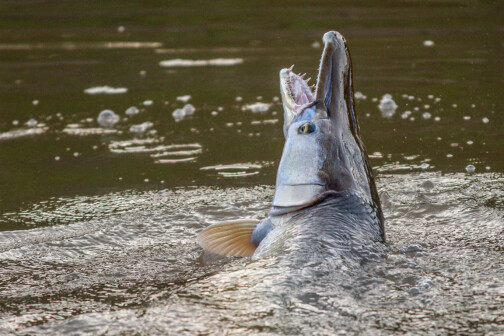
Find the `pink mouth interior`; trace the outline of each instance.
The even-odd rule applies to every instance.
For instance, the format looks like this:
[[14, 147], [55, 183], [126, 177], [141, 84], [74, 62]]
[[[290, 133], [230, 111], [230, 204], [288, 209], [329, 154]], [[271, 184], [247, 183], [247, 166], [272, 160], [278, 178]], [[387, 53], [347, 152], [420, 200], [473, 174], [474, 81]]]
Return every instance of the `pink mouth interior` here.
[[313, 95], [311, 91], [303, 77], [298, 75], [294, 73], [289, 69], [288, 70], [287, 84], [290, 95], [298, 106], [304, 105], [310, 103], [314, 101]]

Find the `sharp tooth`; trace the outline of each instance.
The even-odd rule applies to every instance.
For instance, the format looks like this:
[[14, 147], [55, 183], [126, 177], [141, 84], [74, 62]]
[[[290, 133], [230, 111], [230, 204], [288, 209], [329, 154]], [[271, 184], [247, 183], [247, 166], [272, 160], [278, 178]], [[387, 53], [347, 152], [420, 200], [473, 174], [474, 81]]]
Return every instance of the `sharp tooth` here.
[[308, 83], [311, 79], [311, 77], [305, 80], [305, 81], [308, 85]]
[[315, 86], [315, 84], [314, 84], [310, 86], [310, 88], [312, 91]]
[[294, 67], [294, 64], [287, 70], [292, 71]]
[[302, 74], [300, 77], [303, 79], [304, 79], [304, 78], [306, 74], [306, 73]]

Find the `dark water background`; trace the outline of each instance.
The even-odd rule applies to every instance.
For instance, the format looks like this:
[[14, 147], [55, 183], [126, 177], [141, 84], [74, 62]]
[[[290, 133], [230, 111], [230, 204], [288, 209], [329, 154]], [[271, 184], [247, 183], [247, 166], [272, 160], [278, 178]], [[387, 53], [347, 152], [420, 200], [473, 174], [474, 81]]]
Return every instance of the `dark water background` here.
[[[260, 333], [349, 334], [503, 334], [504, 298], [503, 240], [504, 233], [503, 54], [504, 42], [503, 5], [496, 1], [395, 1], [239, 2], [87, 1], [3, 1], [0, 7], [0, 334], [67, 334], [73, 332], [97, 334], [256, 334]], [[242, 217], [262, 218], [268, 210], [283, 142], [278, 74], [280, 69], [295, 64], [297, 71], [316, 77], [322, 34], [336, 29], [346, 37], [353, 60], [355, 89], [367, 97], [356, 101], [362, 136], [370, 157], [384, 205], [388, 241], [387, 252], [349, 271], [327, 272], [291, 289], [283, 277], [286, 271], [270, 260], [207, 263], [195, 242], [196, 233], [211, 222]], [[160, 67], [161, 60], [207, 60], [219, 58], [243, 60], [231, 66]], [[196, 110], [193, 116], [176, 123], [171, 113], [185, 104], [175, 98], [188, 94]], [[95, 117], [104, 109], [114, 110], [122, 119], [112, 130], [100, 129]], [[391, 94], [399, 108], [391, 118], [383, 118], [377, 106], [383, 94]], [[128, 90], [121, 94], [85, 94], [86, 89], [105, 85]], [[154, 127], [140, 136], [129, 132], [130, 125], [151, 121]], [[267, 112], [255, 113], [245, 107], [258, 102], [270, 104]], [[138, 107], [141, 113], [128, 118], [124, 112], [130, 106]], [[33, 117], [39, 124], [33, 128], [23, 125]], [[474, 164], [476, 173], [467, 175], [465, 167]], [[413, 112], [405, 120], [400, 116], [407, 110]]]

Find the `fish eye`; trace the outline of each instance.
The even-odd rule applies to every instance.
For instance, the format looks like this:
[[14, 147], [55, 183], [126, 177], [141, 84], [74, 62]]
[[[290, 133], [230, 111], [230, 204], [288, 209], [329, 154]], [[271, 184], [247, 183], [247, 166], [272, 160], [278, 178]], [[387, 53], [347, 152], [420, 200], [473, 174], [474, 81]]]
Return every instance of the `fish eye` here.
[[315, 124], [311, 123], [312, 122], [308, 122], [306, 123], [305, 123], [298, 128], [298, 133], [303, 134], [308, 134], [314, 132], [316, 128]]

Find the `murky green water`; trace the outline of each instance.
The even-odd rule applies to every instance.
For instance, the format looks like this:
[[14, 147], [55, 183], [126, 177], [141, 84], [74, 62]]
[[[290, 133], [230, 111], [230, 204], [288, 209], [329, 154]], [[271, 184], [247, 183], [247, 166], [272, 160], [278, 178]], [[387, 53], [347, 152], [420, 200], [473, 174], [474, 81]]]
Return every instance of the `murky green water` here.
[[[502, 5], [491, 2], [453, 1], [392, 3], [365, 1], [274, 4], [267, 2], [221, 3], [187, 2], [171, 5], [160, 2], [82, 3], [69, 2], [5, 1], [0, 4], [0, 334], [260, 334], [503, 334], [504, 262], [502, 238], [504, 234], [503, 59]], [[358, 267], [352, 264], [287, 267], [272, 260], [207, 260], [195, 242], [195, 234], [213, 221], [243, 217], [263, 218], [269, 207], [283, 143], [278, 71], [294, 63], [297, 70], [315, 78], [321, 49], [316, 43], [327, 30], [338, 30], [346, 37], [353, 60], [355, 90], [363, 93], [357, 104], [362, 136], [375, 171], [386, 217], [387, 246], [374, 258], [364, 257]], [[95, 119], [104, 108], [113, 110], [122, 119], [111, 129], [102, 129]], [[398, 107], [393, 117], [383, 118], [377, 106], [384, 94], [391, 94]], [[175, 122], [172, 112], [188, 103], [195, 107], [194, 115]], [[149, 121], [154, 125], [143, 134], [132, 133], [129, 127]], [[85, 90], [102, 86], [119, 89], [117, 93], [88, 94]], [[252, 112], [250, 104], [266, 103], [267, 112]], [[199, 61], [226, 59], [192, 66], [176, 59]], [[124, 110], [135, 105], [141, 112], [128, 117]], [[469, 163], [476, 167], [475, 174], [465, 174]], [[191, 95], [187, 103], [176, 98]], [[33, 119], [34, 128], [24, 124]]]

